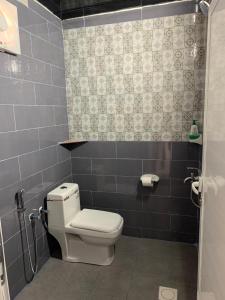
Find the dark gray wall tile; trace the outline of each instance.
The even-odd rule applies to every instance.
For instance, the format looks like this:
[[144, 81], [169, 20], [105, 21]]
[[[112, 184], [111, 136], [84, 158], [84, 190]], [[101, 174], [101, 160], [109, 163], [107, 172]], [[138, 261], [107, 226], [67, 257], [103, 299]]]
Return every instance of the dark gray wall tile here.
[[13, 300], [15, 297], [19, 292], [26, 284], [23, 273], [23, 261], [21, 255], [9, 268], [8, 266], [7, 273], [9, 286], [10, 292], [10, 296]]
[[115, 192], [116, 190], [116, 186], [115, 177], [113, 176], [106, 176], [84, 175], [73, 175], [73, 181], [78, 184], [81, 190], [101, 191], [111, 192]]
[[79, 145], [75, 148], [73, 149], [72, 154], [73, 157], [84, 157], [103, 158], [115, 158], [116, 156], [116, 147], [115, 142], [88, 142]]
[[[22, 255], [22, 250], [20, 236], [20, 232], [17, 232], [17, 233], [6, 242], [5, 242], [4, 246], [5, 250], [5, 257], [7, 268], [11, 264], [16, 261], [18, 257]], [[25, 248], [25, 252], [27, 249], [28, 248]]]
[[54, 25], [54, 24], [49, 22], [48, 25], [49, 37], [49, 41], [56, 46], [60, 48], [63, 48], [63, 37], [62, 28]]
[[[3, 242], [5, 243], [8, 239], [14, 235], [19, 232], [20, 228], [19, 226], [18, 215], [16, 210], [14, 210], [8, 214], [3, 216], [1, 219], [3, 234]], [[14, 254], [14, 258], [15, 260], [15, 256]], [[13, 251], [13, 248], [12, 249]]]
[[11, 131], [15, 130], [15, 126], [13, 110], [13, 106], [9, 105], [2, 105], [0, 108], [0, 132], [4, 132]]
[[37, 150], [39, 147], [38, 134], [38, 130], [34, 129], [35, 130], [28, 130], [13, 132], [4, 133], [0, 133], [0, 160], [6, 159], [15, 156], [23, 154], [29, 152]]
[[158, 196], [154, 196], [150, 194], [151, 195], [144, 195], [143, 198], [143, 210], [155, 213], [165, 213], [169, 214], [169, 213], [171, 209], [172, 202], [172, 198], [170, 197], [165, 197], [167, 196], [162, 197]]
[[185, 184], [183, 179], [176, 178], [172, 178], [171, 183], [171, 192], [172, 196], [181, 197], [187, 198], [190, 199], [190, 195], [191, 187], [189, 182], [186, 183]]
[[92, 162], [92, 168], [93, 174], [98, 174], [126, 176], [140, 176], [142, 173], [142, 162], [141, 160], [137, 160], [119, 159], [120, 160], [114, 159], [93, 159]]
[[52, 66], [52, 83], [57, 86], [61, 87], [65, 87], [65, 73], [64, 69], [59, 68], [54, 66]]
[[161, 159], [170, 160], [171, 158], [171, 143], [169, 142], [117, 142], [117, 157], [120, 158], [129, 158], [150, 159]]
[[13, 66], [12, 71], [12, 76], [19, 79], [23, 79], [31, 81], [41, 83], [50, 84], [52, 83], [51, 74], [51, 69], [50, 65], [46, 63], [39, 60], [37, 60], [24, 56], [20, 55], [22, 56], [14, 56], [10, 58], [11, 60], [11, 65]]
[[184, 215], [189, 216], [193, 216], [197, 217], [198, 213], [198, 210], [191, 201], [191, 200], [189, 197], [188, 199], [184, 198], [176, 198], [172, 197], [172, 204], [169, 210], [170, 213], [173, 214]]
[[120, 158], [134, 158], [138, 159], [139, 158], [144, 159], [142, 158], [147, 158], [147, 150], [146, 143], [144, 142], [118, 142], [116, 143], [117, 147], [117, 157]]
[[40, 195], [39, 194], [44, 192], [44, 186], [42, 183], [42, 174], [41, 172], [27, 178], [23, 180], [22, 181], [21, 183], [24, 190], [24, 198], [25, 202], [29, 201], [36, 196]]
[[92, 172], [92, 166], [91, 159], [81, 158], [72, 158], [72, 173], [75, 174], [91, 174]]
[[194, 233], [196, 234], [198, 229], [197, 218], [193, 217], [185, 216], [172, 216], [171, 219], [171, 230], [175, 232], [184, 233]]
[[142, 206], [142, 202], [141, 198], [136, 195], [128, 195], [116, 193], [92, 192], [93, 198], [93, 203], [94, 207], [102, 208], [104, 209], [108, 208], [113, 209], [136, 210], [140, 210]]
[[0, 77], [0, 89], [1, 91], [0, 104], [35, 104], [35, 100], [34, 87], [33, 83], [29, 82], [26, 82], [22, 80], [11, 79]]
[[192, 203], [190, 199], [183, 198], [169, 197], [164, 196], [164, 197], [149, 195], [148, 196], [144, 195], [143, 198], [143, 210], [153, 212], [160, 213], [173, 214], [184, 215], [197, 216], [197, 210], [195, 206]]
[[144, 213], [139, 213], [140, 223], [143, 228], [147, 228], [161, 230], [169, 230], [170, 228], [170, 216], [166, 214], [151, 214], [143, 212]]
[[30, 33], [27, 32], [21, 29], [20, 30], [20, 36], [21, 52], [22, 54], [27, 56], [32, 57], [31, 41], [31, 37]]
[[20, 180], [20, 176], [18, 160], [17, 158], [14, 158], [10, 159], [0, 162], [0, 171], [1, 169], [0, 176], [0, 189], [13, 184]]
[[88, 191], [80, 191], [80, 201], [82, 210], [84, 208], [93, 208], [93, 205], [92, 192]]
[[67, 107], [55, 107], [55, 119], [56, 125], [66, 124], [68, 123], [67, 112]]
[[150, 229], [148, 228], [143, 228], [142, 231], [142, 237], [147, 238], [153, 239], [166, 240], [171, 241], [171, 232], [169, 230], [167, 231]]
[[16, 127], [18, 130], [23, 129], [34, 128], [41, 127], [45, 127], [49, 126], [54, 125], [54, 112], [52, 107], [42, 106], [17, 106], [16, 105], [15, 110]]
[[158, 175], [160, 177], [164, 177], [162, 178], [169, 177], [170, 177], [171, 173], [171, 161], [167, 160], [143, 160], [143, 173], [154, 174]]
[[1, 66], [0, 71], [0, 75], [5, 76], [10, 76], [11, 74], [11, 63], [10, 58], [8, 54], [4, 53], [1, 52], [0, 55], [0, 64]]
[[171, 192], [171, 181], [170, 177], [166, 178], [161, 178], [158, 183], [154, 184], [155, 185], [151, 188], [147, 187], [141, 187], [141, 189], [143, 194], [148, 194], [150, 193], [154, 195], [166, 196], [170, 196]]
[[20, 169], [22, 178], [25, 178], [31, 175], [49, 167], [56, 164], [57, 162], [57, 156], [56, 147], [51, 147], [38, 151], [26, 154], [20, 157], [19, 156]]
[[35, 36], [32, 36], [31, 40], [32, 42], [32, 50], [33, 56], [34, 58], [39, 59], [47, 63], [49, 63], [58, 66], [62, 68], [64, 67], [64, 63], [63, 50], [53, 45], [46, 41]]
[[139, 228], [140, 226], [140, 220], [139, 216], [136, 211], [130, 211], [120, 210], [116, 210], [115, 212], [120, 214], [124, 219], [124, 226], [127, 227], [134, 227]]
[[48, 147], [52, 145], [56, 145], [59, 141], [60, 142], [64, 141], [68, 139], [68, 126], [66, 125], [62, 125], [64, 126], [55, 126], [40, 128], [39, 131], [40, 147], [43, 148]]
[[119, 193], [135, 195], [137, 194], [140, 188], [140, 178], [138, 177], [119, 177], [119, 175], [116, 179], [117, 187], [117, 192]]
[[65, 88], [58, 87], [54, 86], [40, 84], [36, 84], [35, 86], [36, 96], [36, 100], [37, 104], [42, 105], [65, 105], [66, 107], [66, 99]]
[[[1, 216], [2, 216], [8, 213], [14, 209], [16, 208], [15, 201], [15, 195], [18, 190], [22, 188], [22, 185], [18, 178], [15, 178], [19, 180], [15, 183], [10, 183], [10, 186], [9, 186], [5, 188], [1, 188], [1, 192], [0, 211]], [[0, 162], [0, 166], [1, 168], [1, 164]], [[3, 230], [3, 234], [4, 236], [4, 232]]]
[[171, 176], [176, 178], [180, 178], [183, 179], [189, 176], [190, 176], [190, 170], [186, 169], [189, 167], [199, 168], [198, 167], [198, 161], [172, 161], [171, 164]]
[[142, 232], [141, 228], [134, 227], [130, 227], [125, 225], [123, 228], [123, 230], [122, 234], [126, 235], [127, 236], [138, 237], [142, 237]]
[[68, 159], [71, 159], [71, 151], [65, 148], [60, 145], [58, 145], [57, 150], [58, 158], [58, 162], [62, 162]]
[[189, 160], [193, 160], [197, 161], [199, 158], [199, 154], [201, 151], [200, 146], [196, 144], [185, 142], [173, 142], [172, 145], [172, 160], [184, 160], [188, 161]]
[[32, 10], [27, 8], [22, 5], [18, 4], [18, 10], [19, 26], [23, 29], [32, 33], [44, 39], [48, 40], [49, 37], [48, 34], [47, 20], [43, 18]]
[[43, 172], [43, 182], [48, 185], [52, 185], [57, 182], [58, 182], [66, 177], [71, 174], [71, 163], [70, 159], [66, 161], [58, 164], [54, 166], [49, 168]]

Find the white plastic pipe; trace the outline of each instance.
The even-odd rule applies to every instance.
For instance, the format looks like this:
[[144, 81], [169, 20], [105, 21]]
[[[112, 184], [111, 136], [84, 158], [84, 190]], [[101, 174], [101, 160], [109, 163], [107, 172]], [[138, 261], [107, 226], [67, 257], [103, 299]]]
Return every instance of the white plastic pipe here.
[[199, 185], [199, 181], [194, 181], [192, 184], [192, 191], [197, 195], [199, 195], [199, 189], [198, 191]]

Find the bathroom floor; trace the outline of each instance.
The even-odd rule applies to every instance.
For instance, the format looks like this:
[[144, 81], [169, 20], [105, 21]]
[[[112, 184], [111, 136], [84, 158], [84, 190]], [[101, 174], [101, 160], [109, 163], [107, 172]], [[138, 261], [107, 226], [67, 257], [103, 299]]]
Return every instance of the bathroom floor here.
[[170, 287], [178, 290], [178, 300], [196, 300], [197, 270], [197, 250], [195, 246], [180, 243], [161, 241], [157, 240], [133, 238], [123, 236], [117, 244], [115, 260], [111, 266], [97, 266], [85, 264], [76, 264], [64, 262], [56, 259], [50, 258], [38, 274], [31, 284], [26, 286], [16, 298], [16, 300], [38, 300], [42, 299], [67, 300], [113, 300], [159, 300], [159, 286]]

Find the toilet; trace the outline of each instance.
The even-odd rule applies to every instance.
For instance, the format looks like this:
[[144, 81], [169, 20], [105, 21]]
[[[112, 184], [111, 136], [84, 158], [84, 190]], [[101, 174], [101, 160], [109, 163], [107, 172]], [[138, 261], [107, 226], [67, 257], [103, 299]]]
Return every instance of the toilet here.
[[91, 209], [80, 209], [80, 201], [79, 188], [78, 184], [70, 183], [64, 183], [52, 191], [48, 193], [47, 198], [48, 220], [48, 227], [49, 233], [57, 239], [61, 247], [62, 255], [63, 260], [71, 262], [79, 262], [100, 265], [110, 265], [114, 259], [115, 251], [115, 244], [122, 232], [123, 226], [123, 219], [120, 215], [115, 213]]

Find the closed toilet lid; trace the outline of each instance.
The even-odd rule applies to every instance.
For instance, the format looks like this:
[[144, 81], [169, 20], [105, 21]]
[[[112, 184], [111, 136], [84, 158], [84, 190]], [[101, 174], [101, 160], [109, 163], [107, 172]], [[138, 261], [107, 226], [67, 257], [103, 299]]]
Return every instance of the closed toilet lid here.
[[108, 233], [117, 230], [120, 226], [123, 219], [122, 218], [119, 214], [103, 211], [87, 209], [82, 209], [84, 210], [80, 211], [72, 221], [70, 225], [75, 228], [79, 228], [84, 229], [97, 231], [104, 232]]

